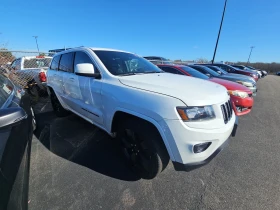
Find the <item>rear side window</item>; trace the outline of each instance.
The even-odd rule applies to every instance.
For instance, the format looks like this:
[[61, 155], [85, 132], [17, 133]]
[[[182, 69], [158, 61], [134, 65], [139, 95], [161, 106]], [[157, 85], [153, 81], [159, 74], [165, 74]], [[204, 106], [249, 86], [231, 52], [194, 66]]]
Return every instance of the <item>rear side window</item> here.
[[74, 53], [71, 52], [71, 53], [62, 54], [61, 57], [61, 59], [59, 65], [59, 70], [64, 71], [71, 73], [75, 72], [73, 70], [73, 57]]
[[57, 55], [59, 56], [55, 56], [52, 60], [51, 64], [50, 69], [54, 70], [58, 70], [59, 62], [59, 61], [61, 57], [61, 55]]

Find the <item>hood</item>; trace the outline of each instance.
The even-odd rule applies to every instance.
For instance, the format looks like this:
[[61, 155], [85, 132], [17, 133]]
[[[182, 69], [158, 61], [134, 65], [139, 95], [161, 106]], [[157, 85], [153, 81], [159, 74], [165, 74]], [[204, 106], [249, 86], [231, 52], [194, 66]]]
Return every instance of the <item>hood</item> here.
[[230, 73], [229, 73], [225, 75], [221, 75], [225, 78], [231, 78], [233, 79], [245, 81], [254, 83], [255, 85], [255, 81], [252, 77], [240, 74]]
[[119, 77], [119, 80], [123, 85], [156, 93], [176, 98], [182, 101], [189, 106], [197, 106], [210, 105], [224, 102], [229, 99], [229, 96], [226, 89], [222, 86], [208, 81], [192, 77], [185, 76], [167, 73], [155, 73], [153, 74], [146, 74], [127, 76]]
[[209, 81], [217, 83], [224, 86], [227, 90], [236, 90], [243, 91], [249, 93], [251, 93], [251, 90], [248, 88], [242, 85], [235, 82], [230, 81], [222, 79], [216, 78], [210, 78]]

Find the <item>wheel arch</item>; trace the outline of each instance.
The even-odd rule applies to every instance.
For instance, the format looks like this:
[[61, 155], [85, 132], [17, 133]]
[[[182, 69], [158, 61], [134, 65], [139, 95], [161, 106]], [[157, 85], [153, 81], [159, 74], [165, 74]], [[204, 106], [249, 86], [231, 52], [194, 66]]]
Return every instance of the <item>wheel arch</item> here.
[[170, 146], [166, 137], [163, 130], [156, 120], [153, 119], [147, 116], [143, 115], [139, 113], [136, 113], [132, 111], [124, 110], [117, 110], [114, 114], [112, 118], [112, 122], [111, 124], [110, 131], [111, 133], [115, 133], [117, 130], [119, 123], [123, 120], [125, 120], [129, 118], [134, 118], [144, 123], [148, 123], [148, 125], [150, 125], [158, 132], [162, 139], [168, 153], [171, 160], [174, 161], [175, 159]]

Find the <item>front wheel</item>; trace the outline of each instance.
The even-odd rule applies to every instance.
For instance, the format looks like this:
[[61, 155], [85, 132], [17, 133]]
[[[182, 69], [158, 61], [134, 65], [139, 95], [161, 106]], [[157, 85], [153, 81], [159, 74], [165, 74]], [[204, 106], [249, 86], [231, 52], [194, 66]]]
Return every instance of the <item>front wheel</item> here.
[[168, 164], [169, 160], [169, 156], [166, 149], [162, 139], [159, 133], [156, 128], [155, 128], [147, 122], [143, 122], [142, 120], [134, 119], [128, 119], [119, 126], [117, 134], [117, 138], [120, 144], [121, 149], [124, 155], [126, 161], [129, 165], [133, 171], [135, 173], [142, 178], [147, 179], [152, 179], [156, 177], [159, 173], [165, 169]]

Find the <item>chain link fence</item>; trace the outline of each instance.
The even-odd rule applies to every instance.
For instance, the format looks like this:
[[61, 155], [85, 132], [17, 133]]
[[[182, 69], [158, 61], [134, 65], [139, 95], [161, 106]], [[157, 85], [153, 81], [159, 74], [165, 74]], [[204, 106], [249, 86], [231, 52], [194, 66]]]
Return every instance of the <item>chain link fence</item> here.
[[47, 94], [46, 87], [46, 72], [51, 62], [52, 54], [45, 52], [19, 51], [0, 50], [0, 73], [4, 75], [10, 79], [14, 84], [28, 91], [35, 101], [39, 99], [39, 97]]

